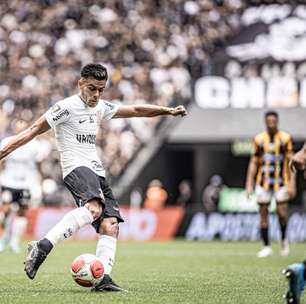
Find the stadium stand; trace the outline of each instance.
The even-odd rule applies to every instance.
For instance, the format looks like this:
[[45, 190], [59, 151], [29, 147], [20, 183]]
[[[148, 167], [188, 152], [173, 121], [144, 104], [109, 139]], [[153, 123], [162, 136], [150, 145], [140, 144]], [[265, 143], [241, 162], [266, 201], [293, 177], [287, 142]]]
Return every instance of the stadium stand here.
[[[229, 1], [221, 7], [210, 1], [149, 1], [86, 1], [86, 6], [80, 1], [28, 1], [16, 0], [0, 4], [0, 70], [1, 137], [8, 135], [12, 126], [18, 117], [31, 121], [41, 114], [58, 100], [75, 92], [79, 71], [82, 65], [91, 61], [103, 62], [107, 65], [111, 76], [105, 98], [128, 104], [132, 102], [167, 105], [177, 99], [189, 102], [191, 95], [191, 83], [201, 75], [202, 63], [208, 61], [210, 54], [221, 45], [224, 40], [234, 32], [238, 25], [238, 16], [243, 6], [241, 1]], [[119, 176], [132, 157], [153, 135], [159, 123], [158, 119], [140, 120], [114, 120], [104, 129], [99, 138], [102, 158], [112, 178]], [[50, 154], [45, 161], [45, 177], [54, 179], [60, 184], [60, 173], [53, 170], [51, 177], [48, 169], [58, 162], [57, 156], [46, 142], [46, 153]]]

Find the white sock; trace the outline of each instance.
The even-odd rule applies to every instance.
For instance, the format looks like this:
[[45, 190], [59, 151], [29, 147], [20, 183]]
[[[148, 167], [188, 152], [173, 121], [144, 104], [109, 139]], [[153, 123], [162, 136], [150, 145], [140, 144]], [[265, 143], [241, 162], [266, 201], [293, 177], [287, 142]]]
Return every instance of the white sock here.
[[72, 234], [82, 227], [93, 222], [94, 220], [92, 215], [90, 211], [85, 207], [79, 207], [69, 212], [63, 217], [61, 221], [56, 224], [47, 234], [45, 237], [47, 239], [54, 245], [59, 241], [69, 238]]
[[111, 236], [105, 235], [100, 235], [99, 238], [97, 245], [96, 254], [97, 257], [100, 258], [104, 267], [104, 273], [108, 275], [111, 273], [115, 258], [116, 249], [117, 239]]
[[26, 217], [22, 217], [18, 216], [14, 219], [12, 226], [12, 232], [10, 241], [10, 245], [13, 251], [17, 253], [20, 251], [20, 242], [21, 238], [23, 235], [25, 233], [28, 221]]

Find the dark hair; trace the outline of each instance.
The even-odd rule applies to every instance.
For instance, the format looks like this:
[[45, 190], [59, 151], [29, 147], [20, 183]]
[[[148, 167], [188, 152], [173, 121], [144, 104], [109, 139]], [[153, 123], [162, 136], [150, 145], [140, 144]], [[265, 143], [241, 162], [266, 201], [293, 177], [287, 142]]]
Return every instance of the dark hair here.
[[269, 110], [271, 111], [267, 111], [265, 114], [265, 118], [267, 118], [269, 116], [273, 116], [278, 119], [278, 113], [275, 111]]
[[86, 78], [93, 78], [97, 80], [107, 80], [108, 78], [108, 76], [107, 69], [103, 66], [104, 65], [91, 63], [84, 66], [81, 71], [81, 77]]

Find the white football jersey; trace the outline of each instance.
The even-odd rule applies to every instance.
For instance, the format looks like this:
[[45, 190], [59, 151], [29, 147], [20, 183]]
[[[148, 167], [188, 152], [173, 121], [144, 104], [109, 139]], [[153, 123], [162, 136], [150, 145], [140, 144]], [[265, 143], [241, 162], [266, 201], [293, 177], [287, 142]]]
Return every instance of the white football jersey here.
[[63, 173], [63, 177], [67, 176], [71, 171], [78, 167], [84, 166], [89, 168], [97, 174], [104, 177], [105, 175], [105, 171], [98, 156], [96, 148], [96, 136], [102, 119], [109, 120], [114, 116], [118, 109], [118, 105], [102, 100], [98, 103], [96, 107], [90, 107], [85, 104], [78, 95], [74, 95], [56, 103], [56, 104], [45, 113], [45, 117], [48, 123], [54, 131], [58, 149], [60, 153], [61, 164]]
[[[0, 173], [0, 182], [1, 186], [8, 187], [15, 189], [30, 189], [32, 184], [39, 178], [39, 172], [37, 166], [37, 162], [41, 160], [40, 153], [40, 147], [39, 142], [35, 139], [34, 139], [23, 146], [17, 149], [10, 154], [5, 158], [4, 169]], [[1, 147], [3, 147], [9, 142], [12, 137], [7, 137], [1, 141]]]

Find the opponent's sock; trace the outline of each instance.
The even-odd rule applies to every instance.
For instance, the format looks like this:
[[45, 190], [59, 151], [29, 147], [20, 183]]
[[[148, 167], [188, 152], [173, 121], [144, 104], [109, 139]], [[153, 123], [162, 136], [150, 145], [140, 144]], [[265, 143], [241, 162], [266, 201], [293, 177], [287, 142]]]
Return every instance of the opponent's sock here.
[[90, 211], [85, 207], [79, 207], [69, 212], [63, 217], [61, 221], [56, 224], [47, 234], [45, 237], [45, 239], [49, 240], [53, 247], [58, 241], [66, 239], [70, 237], [71, 235], [82, 227], [93, 222], [94, 220], [92, 215]]
[[265, 246], [269, 246], [270, 244], [268, 233], [268, 228], [261, 228], [261, 237], [263, 241], [264, 245]]
[[98, 240], [96, 252], [96, 256], [100, 258], [104, 267], [104, 273], [108, 275], [111, 273], [115, 258], [117, 239], [114, 237], [106, 235], [100, 235]]
[[9, 212], [5, 217], [3, 224], [4, 231], [0, 241], [0, 252], [3, 251], [8, 244], [10, 240], [12, 235], [12, 231], [13, 223], [15, 218], [15, 214], [13, 212]]
[[17, 216], [13, 221], [11, 238], [10, 240], [10, 244], [9, 244], [11, 248], [15, 253], [19, 253], [20, 251], [20, 242], [21, 238], [23, 235], [25, 233], [28, 221], [26, 217], [22, 216]]
[[281, 234], [281, 239], [283, 242], [286, 238], [286, 235], [287, 223], [283, 224], [283, 223], [280, 224]]

